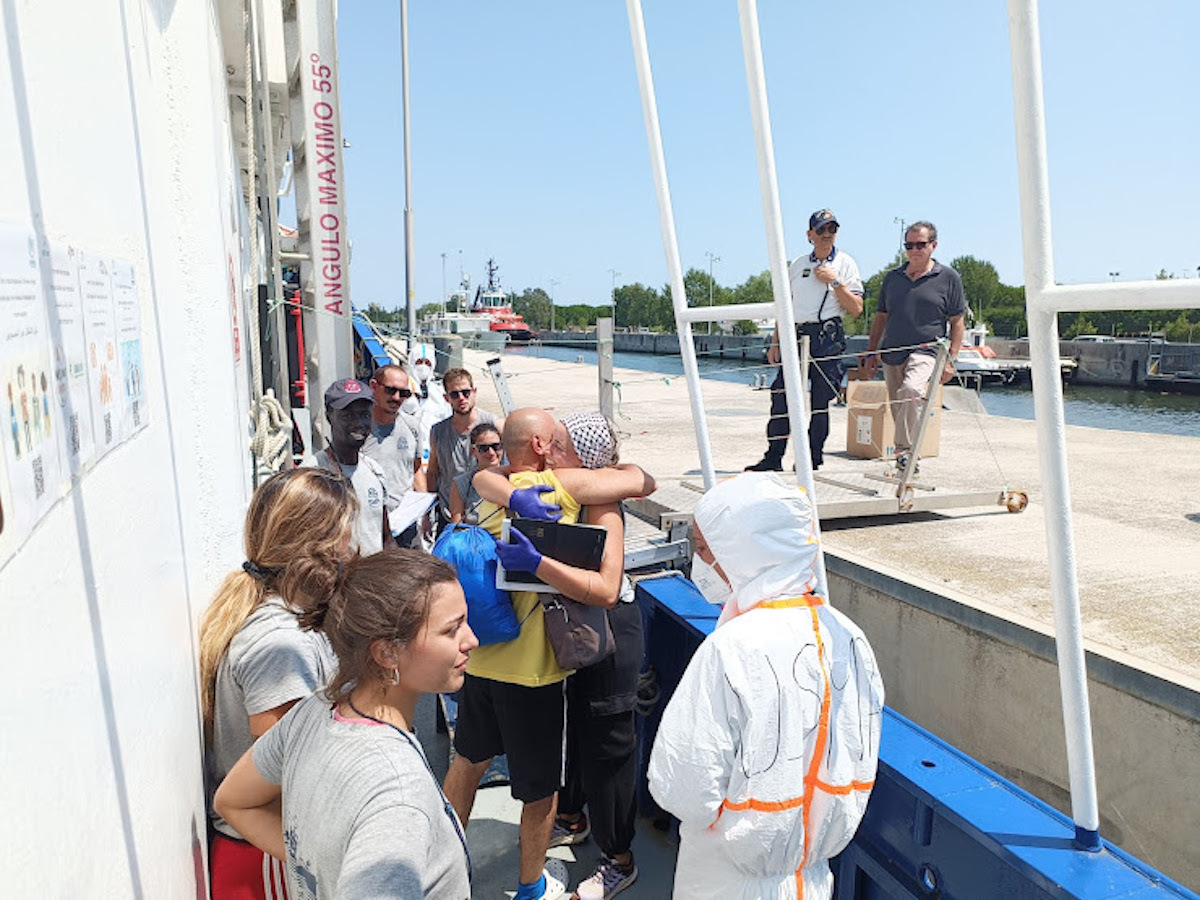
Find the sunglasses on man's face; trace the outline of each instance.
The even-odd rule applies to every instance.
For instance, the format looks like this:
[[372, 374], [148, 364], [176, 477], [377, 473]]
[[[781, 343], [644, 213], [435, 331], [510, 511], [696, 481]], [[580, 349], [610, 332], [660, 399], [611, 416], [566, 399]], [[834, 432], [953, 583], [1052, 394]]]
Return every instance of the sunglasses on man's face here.
[[830, 224], [822, 225], [814, 230], [817, 235], [836, 234], [839, 229], [839, 225], [836, 223], [828, 223]]
[[382, 384], [378, 386], [389, 396], [397, 395], [403, 399], [407, 399], [414, 395], [412, 389], [398, 387]]
[[496, 442], [494, 443], [479, 443], [475, 445], [475, 450], [480, 453], [492, 452], [499, 453], [502, 451], [502, 442]]
[[924, 249], [932, 243], [931, 241], [905, 241], [903, 245], [906, 250], [911, 250], [915, 249], [920, 250]]
[[447, 391], [448, 396], [453, 399], [468, 398], [474, 393], [474, 388], [468, 389], [460, 389]]

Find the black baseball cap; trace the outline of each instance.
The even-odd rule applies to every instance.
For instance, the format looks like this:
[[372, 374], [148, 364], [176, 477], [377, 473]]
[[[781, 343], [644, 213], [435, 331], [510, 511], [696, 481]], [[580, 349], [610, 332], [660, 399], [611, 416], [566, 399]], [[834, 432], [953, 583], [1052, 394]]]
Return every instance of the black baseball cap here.
[[809, 219], [809, 230], [814, 230], [819, 227], [829, 223], [840, 224], [832, 211], [828, 209], [822, 209], [813, 213]]
[[373, 401], [373, 394], [366, 382], [355, 379], [337, 380], [326, 389], [324, 396], [326, 407], [340, 410], [359, 400]]

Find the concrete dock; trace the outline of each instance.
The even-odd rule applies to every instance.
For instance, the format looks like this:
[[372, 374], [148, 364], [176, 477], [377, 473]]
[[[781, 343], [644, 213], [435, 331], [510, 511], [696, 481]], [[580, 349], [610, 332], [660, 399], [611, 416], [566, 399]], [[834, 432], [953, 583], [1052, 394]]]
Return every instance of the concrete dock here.
[[[877, 651], [891, 706], [1069, 814], [1070, 804], [1052, 637], [1054, 629], [1034, 422], [978, 414], [943, 408], [939, 456], [921, 459], [920, 481], [945, 494], [1011, 489], [1028, 491], [1029, 507], [1018, 515], [992, 504], [934, 512], [842, 519], [822, 524], [833, 600], [864, 627]], [[1200, 885], [1200, 864], [1188, 844], [1200, 822], [1200, 800], [1172, 787], [1200, 780], [1200, 645], [1194, 624], [1200, 598], [1200, 439], [1068, 427], [1068, 449], [1082, 615], [1087, 651], [1102, 835], [1194, 889]], [[689, 512], [703, 486], [684, 378], [617, 368], [616, 420], [623, 433], [622, 459], [639, 463], [659, 480], [655, 500], [673, 509]], [[731, 476], [763, 455], [769, 394], [745, 385], [705, 379], [702, 386], [717, 477]], [[506, 354], [502, 364], [516, 406], [543, 406], [556, 416], [599, 406], [596, 366]], [[482, 789], [468, 833], [477, 870], [476, 896], [511, 896], [516, 865], [516, 821], [520, 811], [505, 787]], [[634, 848], [643, 876], [623, 897], [667, 897], [675, 853], [664, 835], [642, 819]], [[852, 458], [845, 452], [847, 410], [834, 406], [822, 477], [856, 483], [889, 470], [887, 462]], [[476, 374], [481, 406], [499, 414], [501, 408], [485, 364], [492, 355], [467, 350], [463, 363]], [[596, 850], [590, 841], [574, 852], [551, 851], [571, 863], [572, 884], [589, 873]], [[445, 752], [436, 738], [430, 758]]]
[[[1068, 427], [1068, 448], [1082, 613], [1086, 640], [1170, 673], [1200, 690], [1200, 645], [1194, 625], [1200, 602], [1200, 438]], [[1034, 422], [943, 410], [940, 455], [921, 461], [921, 480], [944, 492], [1019, 489], [1029, 492], [1029, 508], [1017, 515], [996, 506], [840, 521], [824, 526], [826, 548], [941, 590], [948, 589], [1052, 629], [1053, 621]], [[623, 433], [622, 459], [639, 463], [656, 477], [665, 491], [678, 482], [703, 485], [684, 378], [617, 368], [616, 420]], [[706, 379], [702, 388], [717, 477], [734, 475], [763, 454], [769, 394], [747, 386]], [[598, 382], [596, 366], [508, 354], [502, 361], [516, 405], [541, 405], [556, 414], [597, 408]], [[834, 478], [888, 471], [885, 462], [851, 458], [845, 452], [846, 408], [833, 406], [823, 476]], [[499, 413], [499, 403], [486, 372], [487, 354], [465, 351], [465, 362], [477, 375], [482, 406]]]

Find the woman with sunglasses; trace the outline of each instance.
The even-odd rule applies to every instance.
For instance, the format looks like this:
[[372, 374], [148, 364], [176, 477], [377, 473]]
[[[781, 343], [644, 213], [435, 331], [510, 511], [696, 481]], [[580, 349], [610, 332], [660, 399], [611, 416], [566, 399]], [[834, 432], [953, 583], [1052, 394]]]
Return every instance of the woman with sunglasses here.
[[296, 897], [432, 897], [459, 900], [470, 896], [470, 863], [463, 828], [445, 797], [414, 734], [415, 707], [422, 693], [456, 691], [462, 686], [469, 654], [478, 644], [466, 620], [466, 603], [453, 568], [435, 557], [409, 550], [389, 549], [344, 565], [331, 558], [291, 563], [284, 576], [301, 605], [300, 625], [326, 634], [338, 656], [337, 670], [328, 687], [299, 703], [239, 760], [215, 794], [215, 807], [249, 841], [286, 863], [289, 884]]
[[[348, 481], [320, 469], [304, 468], [277, 474], [258, 487], [247, 512], [244, 530], [245, 563], [227, 577], [202, 620], [200, 630], [200, 669], [208, 792], [212, 791], [250, 746], [301, 699], [325, 684], [333, 673], [336, 661], [326, 636], [301, 630], [296, 615], [285, 603], [284, 577], [289, 565], [313, 557], [347, 560], [359, 503]], [[241, 834], [210, 807], [210, 816], [215, 833], [210, 853], [212, 896], [215, 900], [226, 898], [263, 898], [277, 894], [272, 883], [283, 884], [282, 866], [245, 841]]]
[[449, 505], [451, 522], [455, 523], [478, 524], [477, 507], [482, 498], [473, 487], [472, 480], [476, 470], [482, 470], [501, 464], [503, 460], [503, 448], [500, 434], [493, 423], [481, 423], [473, 428], [469, 435], [471, 453], [476, 463], [476, 467], [455, 477], [451, 486]]

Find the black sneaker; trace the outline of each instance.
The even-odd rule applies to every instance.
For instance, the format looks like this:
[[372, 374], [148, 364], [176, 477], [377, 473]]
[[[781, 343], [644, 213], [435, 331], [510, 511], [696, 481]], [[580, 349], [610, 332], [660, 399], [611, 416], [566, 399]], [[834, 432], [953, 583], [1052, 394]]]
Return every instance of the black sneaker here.
[[567, 820], [561, 817], [556, 816], [548, 847], [571, 846], [579, 844], [586, 840], [590, 834], [590, 825], [586, 814], [581, 813], [579, 818], [573, 822]]
[[782, 464], [781, 459], [769, 456], [764, 456], [760, 461], [749, 466], [745, 467], [744, 471], [771, 471], [782, 472]]
[[[907, 467], [909, 457], [907, 453], [902, 453], [897, 456], [895, 461], [897, 474], [903, 474], [904, 469]], [[914, 475], [919, 474], [920, 470], [919, 460], [914, 464], [912, 474]]]

